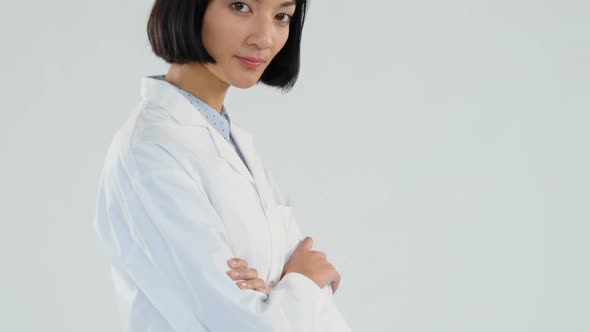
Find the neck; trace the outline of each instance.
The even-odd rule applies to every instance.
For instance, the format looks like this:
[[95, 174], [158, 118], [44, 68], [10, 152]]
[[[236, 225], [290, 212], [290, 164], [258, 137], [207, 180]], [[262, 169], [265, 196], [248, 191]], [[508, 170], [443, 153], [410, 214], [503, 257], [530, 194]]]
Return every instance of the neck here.
[[225, 96], [229, 87], [229, 85], [221, 80], [202, 64], [197, 62], [185, 64], [171, 64], [164, 80], [190, 93], [220, 113], [223, 105]]

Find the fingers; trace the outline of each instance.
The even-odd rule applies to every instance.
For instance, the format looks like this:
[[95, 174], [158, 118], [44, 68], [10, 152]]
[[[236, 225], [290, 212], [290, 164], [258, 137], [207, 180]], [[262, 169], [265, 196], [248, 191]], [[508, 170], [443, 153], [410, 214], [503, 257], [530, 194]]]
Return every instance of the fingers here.
[[320, 251], [318, 251], [312, 250], [312, 252], [316, 255], [320, 256], [321, 257], [325, 260], [327, 260], [327, 256], [324, 252]]
[[312, 237], [308, 236], [301, 241], [296, 250], [304, 250], [306, 251], [311, 250], [313, 243]]
[[245, 281], [240, 281], [236, 283], [240, 289], [244, 290], [249, 289], [250, 289], [262, 292], [266, 294], [266, 295], [270, 295], [272, 288], [266, 286], [265, 282], [261, 279], [257, 278], [258, 279], [253, 279]]
[[265, 282], [261, 279], [257, 278], [258, 279], [254, 279], [242, 281], [239, 281], [236, 283], [240, 289], [248, 289], [265, 288], [266, 286]]
[[331, 282], [333, 294], [335, 293], [338, 288], [341, 281], [341, 276], [337, 271], [336, 274], [336, 279]]
[[267, 287], [263, 280], [258, 278], [258, 274], [257, 270], [252, 268], [248, 268], [248, 264], [245, 260], [238, 258], [233, 258], [227, 261], [227, 263], [232, 269], [226, 272], [229, 277], [233, 280], [240, 280], [235, 284], [241, 289], [250, 289], [262, 292], [268, 296], [271, 293], [272, 289], [271, 287]]
[[272, 288], [268, 287], [264, 287], [266, 288], [262, 288], [254, 289], [261, 292], [267, 295], [268, 297], [272, 291]]
[[256, 269], [251, 268], [248, 268], [244, 269], [235, 269], [229, 270], [226, 272], [229, 277], [234, 280], [245, 280], [254, 279], [258, 278], [258, 274]]
[[227, 261], [228, 266], [232, 268], [233, 269], [238, 269], [247, 268], [248, 266], [248, 265], [247, 261], [236, 257], [237, 258], [233, 258]]

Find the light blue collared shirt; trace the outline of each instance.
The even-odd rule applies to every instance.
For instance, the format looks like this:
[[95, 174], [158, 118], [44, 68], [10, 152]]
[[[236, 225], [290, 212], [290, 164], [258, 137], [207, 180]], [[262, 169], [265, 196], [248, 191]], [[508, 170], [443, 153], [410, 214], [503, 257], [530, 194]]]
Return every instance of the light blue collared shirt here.
[[[236, 152], [240, 157], [247, 168], [249, 168], [242, 154], [230, 133], [231, 120], [224, 105], [222, 106], [221, 114], [204, 102], [192, 94], [181, 88], [170, 84], [173, 86], [195, 107], [210, 124], [211, 126], [217, 130], [219, 134], [225, 138], [228, 143], [230, 143]], [[164, 81], [165, 75], [154, 75], [150, 77]]]

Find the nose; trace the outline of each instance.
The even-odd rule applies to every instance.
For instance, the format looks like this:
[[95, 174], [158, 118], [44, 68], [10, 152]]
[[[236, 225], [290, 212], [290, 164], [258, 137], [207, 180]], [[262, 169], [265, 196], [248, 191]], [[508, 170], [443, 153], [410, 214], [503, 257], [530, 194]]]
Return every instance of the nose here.
[[252, 24], [251, 32], [247, 40], [248, 45], [255, 45], [258, 49], [272, 48], [274, 44], [272, 36], [273, 30], [273, 24], [272, 19], [265, 17], [261, 16], [253, 20], [253, 26]]

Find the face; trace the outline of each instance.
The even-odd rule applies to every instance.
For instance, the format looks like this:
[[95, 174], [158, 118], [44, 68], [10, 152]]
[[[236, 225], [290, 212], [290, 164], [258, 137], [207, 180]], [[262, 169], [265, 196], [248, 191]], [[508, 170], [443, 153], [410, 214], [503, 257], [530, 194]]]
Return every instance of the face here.
[[295, 0], [246, 0], [242, 1], [228, 0], [211, 0], [204, 16], [202, 31], [203, 44], [211, 56], [216, 60], [215, 64], [209, 63], [204, 66], [222, 81], [230, 85], [242, 88], [247, 88], [255, 85], [268, 65], [285, 44], [288, 38], [290, 20], [295, 11]]

